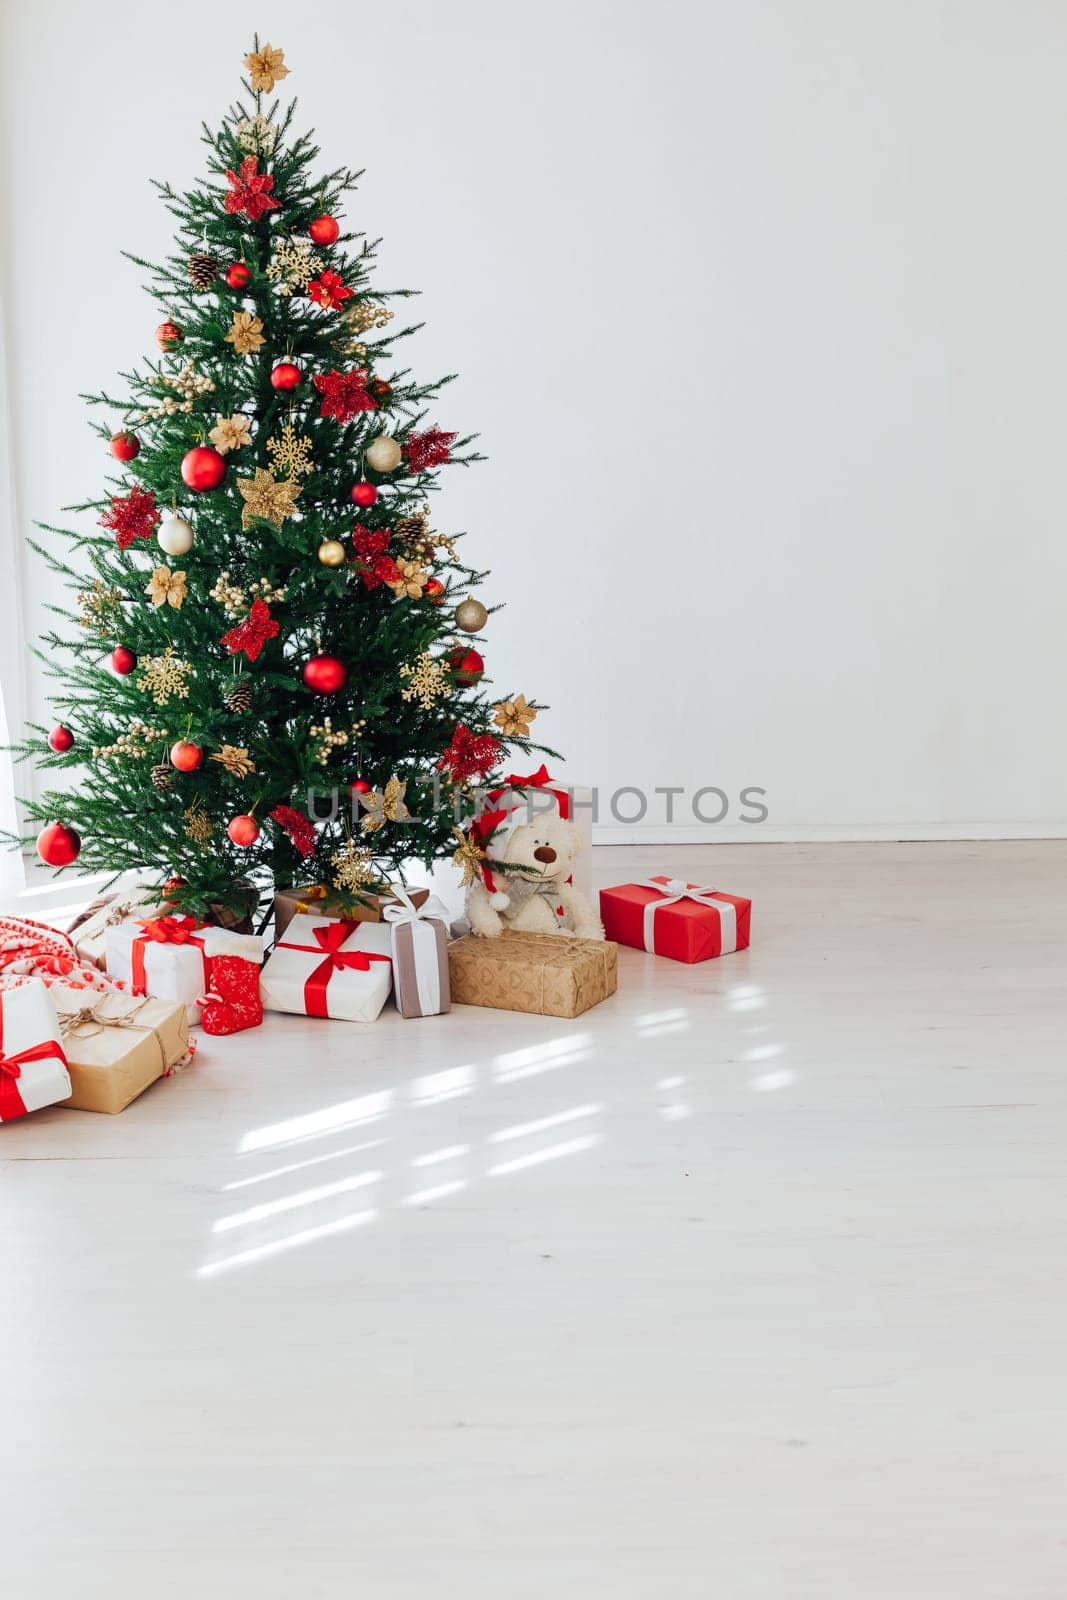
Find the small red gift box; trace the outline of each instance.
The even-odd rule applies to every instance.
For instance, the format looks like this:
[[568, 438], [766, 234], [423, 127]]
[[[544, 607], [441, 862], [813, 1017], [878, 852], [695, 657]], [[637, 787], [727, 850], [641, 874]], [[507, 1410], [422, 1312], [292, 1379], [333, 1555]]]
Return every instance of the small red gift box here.
[[687, 963], [695, 963], [746, 948], [750, 941], [751, 900], [660, 875], [651, 879], [604, 889], [600, 893], [600, 913], [608, 939]]

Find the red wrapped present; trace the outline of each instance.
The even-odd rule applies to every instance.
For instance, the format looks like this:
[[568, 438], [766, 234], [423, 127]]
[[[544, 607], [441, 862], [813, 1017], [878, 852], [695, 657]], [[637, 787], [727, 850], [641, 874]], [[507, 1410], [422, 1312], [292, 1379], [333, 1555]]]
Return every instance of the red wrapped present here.
[[687, 963], [695, 963], [746, 948], [750, 941], [751, 899], [729, 895], [711, 887], [701, 887], [681, 879], [659, 876], [606, 889], [600, 891], [600, 913], [608, 939]]

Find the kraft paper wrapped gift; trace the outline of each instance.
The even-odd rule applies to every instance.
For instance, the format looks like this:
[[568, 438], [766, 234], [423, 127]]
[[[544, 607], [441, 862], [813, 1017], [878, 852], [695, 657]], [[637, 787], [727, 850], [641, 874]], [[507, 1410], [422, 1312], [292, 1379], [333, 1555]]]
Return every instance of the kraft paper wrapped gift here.
[[356, 922], [299, 914], [293, 916], [264, 967], [261, 979], [261, 997], [265, 1009], [342, 1020], [369, 1022], [377, 1018], [392, 988], [391, 931], [387, 923], [366, 921]]
[[138, 917], [147, 918], [161, 914], [162, 909], [155, 898], [143, 890], [135, 888], [124, 892], [106, 894], [97, 898], [75, 922], [68, 931], [81, 961], [105, 971], [106, 963], [106, 933], [109, 928]]
[[[383, 908], [394, 898], [390, 895], [367, 894], [364, 903], [347, 906], [338, 900], [325, 885], [311, 885], [305, 887], [279, 891], [275, 894], [275, 937], [279, 940], [283, 938], [293, 917], [298, 914], [311, 915], [352, 922], [363, 921], [378, 922], [382, 920]], [[425, 889], [407, 891], [417, 907], [426, 901], [429, 891]]]
[[108, 974], [127, 983], [134, 994], [144, 994], [184, 1005], [190, 1025], [199, 1022], [198, 1001], [210, 991], [210, 964], [213, 956], [231, 955], [257, 963], [262, 959], [262, 940], [211, 925], [197, 925], [192, 917], [166, 916], [159, 918], [128, 921], [107, 929], [105, 943]]
[[687, 963], [696, 963], [746, 948], [750, 941], [751, 899], [725, 894], [714, 887], [703, 888], [680, 879], [658, 876], [649, 879], [600, 890], [600, 911], [606, 934], [621, 943]]
[[66, 1098], [72, 1092], [56, 1009], [49, 989], [41, 979], [33, 978], [0, 993], [0, 1122], [11, 1121]]
[[448, 946], [452, 1002], [569, 1018], [578, 1016], [614, 993], [617, 985], [617, 946], [612, 942], [505, 930], [499, 937], [489, 938], [467, 935]]
[[188, 1022], [184, 1005], [152, 998], [82, 990], [59, 985], [52, 990], [66, 1052], [72, 1092], [62, 1105], [74, 1109], [113, 1114], [120, 1112], [156, 1080], [169, 1075], [189, 1051]]
[[447, 909], [434, 895], [417, 906], [413, 896], [398, 888], [393, 902], [383, 906], [383, 917], [390, 928], [395, 1002], [398, 1009], [405, 1018], [441, 1014], [450, 1010]]

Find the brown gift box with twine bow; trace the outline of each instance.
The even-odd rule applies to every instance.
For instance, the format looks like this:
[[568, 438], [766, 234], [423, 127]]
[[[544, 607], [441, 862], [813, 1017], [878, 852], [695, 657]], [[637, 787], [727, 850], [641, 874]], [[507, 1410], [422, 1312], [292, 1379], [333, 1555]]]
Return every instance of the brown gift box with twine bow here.
[[50, 989], [57, 1011], [73, 1094], [60, 1104], [69, 1108], [114, 1114], [120, 1112], [157, 1079], [170, 1074], [189, 1050], [188, 1027], [185, 1006], [168, 1001], [58, 985]]
[[[362, 904], [341, 903], [326, 885], [312, 885], [305, 887], [277, 891], [274, 898], [275, 921], [275, 938], [280, 940], [294, 915], [303, 914], [353, 922], [362, 921], [381, 922], [383, 905], [394, 901], [392, 896], [367, 893]], [[410, 898], [417, 908], [424, 903], [430, 893], [427, 889], [408, 890]]]
[[452, 1002], [569, 1018], [576, 1017], [616, 992], [618, 947], [613, 942], [506, 930], [498, 937], [490, 938], [467, 935], [448, 945]]

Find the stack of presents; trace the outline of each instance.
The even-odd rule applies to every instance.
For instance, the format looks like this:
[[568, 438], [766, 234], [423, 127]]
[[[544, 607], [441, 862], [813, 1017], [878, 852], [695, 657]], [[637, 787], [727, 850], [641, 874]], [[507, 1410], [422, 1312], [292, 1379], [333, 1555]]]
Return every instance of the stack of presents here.
[[197, 1048], [193, 1027], [214, 1036], [261, 1025], [266, 1010], [358, 1023], [373, 1023], [391, 998], [403, 1018], [435, 1017], [463, 1004], [571, 1018], [616, 993], [618, 944], [690, 964], [746, 948], [749, 942], [751, 901], [665, 875], [601, 890], [598, 920], [583, 890], [589, 874], [589, 836], [568, 817], [569, 794], [545, 780], [516, 780], [467, 902], [468, 921], [452, 922], [444, 904], [427, 890], [400, 887], [342, 908], [322, 884], [277, 893], [273, 899], [272, 947], [259, 935], [198, 923], [145, 899], [142, 891], [107, 894], [90, 906], [67, 935], [23, 919], [0, 919], [0, 1122], [54, 1103], [81, 1110], [119, 1112], [153, 1083], [187, 1065]]

